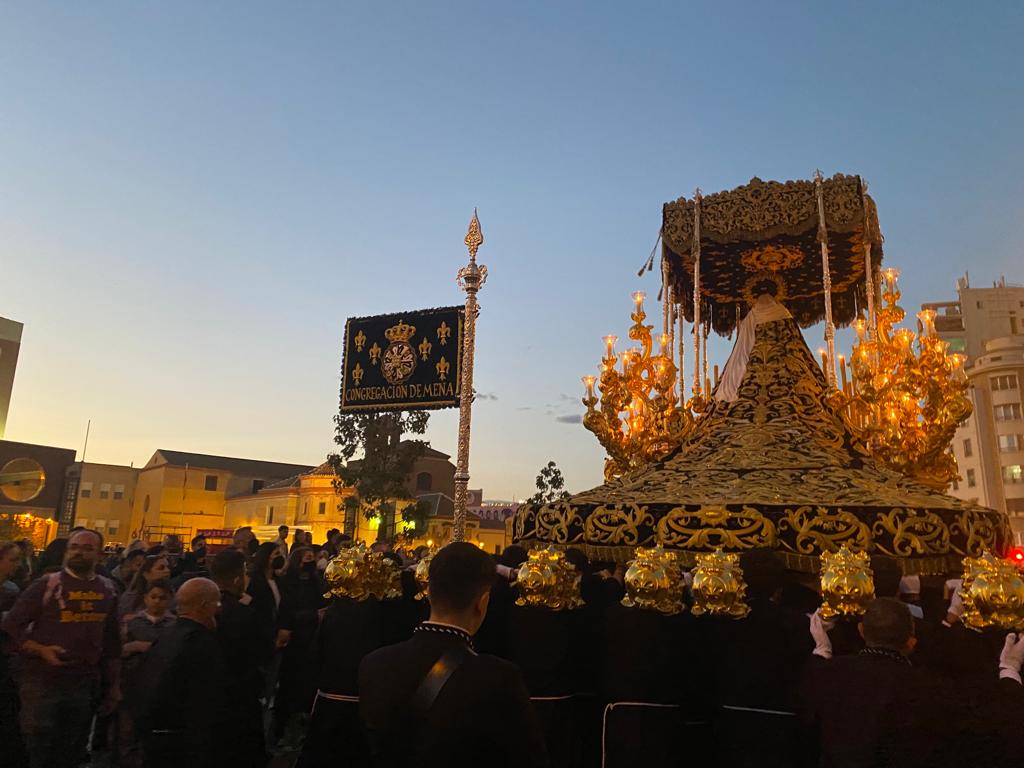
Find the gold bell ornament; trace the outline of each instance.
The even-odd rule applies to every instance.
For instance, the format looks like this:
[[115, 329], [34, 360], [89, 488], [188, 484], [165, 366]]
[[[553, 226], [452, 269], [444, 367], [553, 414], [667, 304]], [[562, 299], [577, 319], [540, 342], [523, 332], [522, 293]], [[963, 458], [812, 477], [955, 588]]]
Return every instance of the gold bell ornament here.
[[980, 558], [964, 558], [963, 563], [965, 569], [960, 594], [964, 607], [962, 618], [965, 625], [976, 631], [992, 628], [1017, 631], [1024, 629], [1024, 582], [1020, 571], [1012, 561], [1001, 559], [986, 551]]
[[635, 558], [628, 563], [624, 579], [627, 594], [621, 601], [623, 606], [656, 610], [665, 615], [680, 614], [684, 609], [682, 598], [685, 583], [678, 562], [676, 553], [667, 551], [659, 545], [653, 548], [636, 548]]
[[875, 596], [873, 573], [868, 555], [863, 552], [853, 552], [844, 546], [834, 553], [822, 552], [820, 578], [823, 602], [820, 611], [822, 618], [829, 619], [839, 616], [859, 616], [864, 613], [868, 604]]
[[695, 601], [691, 612], [695, 615], [705, 614], [730, 617], [736, 619], [745, 618], [751, 609], [744, 601], [746, 596], [746, 587], [738, 555], [726, 553], [719, 549], [712, 553], [696, 555], [696, 565], [692, 572], [693, 581], [690, 587]]
[[515, 605], [522, 606], [544, 607], [554, 610], [572, 610], [584, 605], [580, 595], [580, 585], [581, 575], [571, 563], [566, 560], [563, 552], [549, 546], [541, 549], [533, 549], [528, 552], [528, 559], [520, 566], [516, 582], [520, 594]]

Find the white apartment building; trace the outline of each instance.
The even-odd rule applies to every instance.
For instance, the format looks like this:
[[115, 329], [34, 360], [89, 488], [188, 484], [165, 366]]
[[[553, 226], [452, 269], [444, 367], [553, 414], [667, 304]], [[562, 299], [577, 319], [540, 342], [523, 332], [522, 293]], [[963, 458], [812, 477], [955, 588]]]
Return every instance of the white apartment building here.
[[921, 308], [936, 310], [936, 333], [950, 344], [950, 351], [967, 354], [965, 369], [970, 382], [969, 394], [974, 408], [973, 414], [957, 432], [952, 446], [962, 477], [949, 491], [955, 496], [976, 501], [984, 506], [1008, 512], [1018, 544], [1024, 544], [1024, 418], [1021, 386], [1024, 382], [1024, 286], [1008, 284], [1002, 279], [988, 288], [972, 288], [966, 276], [958, 281], [958, 300], [925, 304]]

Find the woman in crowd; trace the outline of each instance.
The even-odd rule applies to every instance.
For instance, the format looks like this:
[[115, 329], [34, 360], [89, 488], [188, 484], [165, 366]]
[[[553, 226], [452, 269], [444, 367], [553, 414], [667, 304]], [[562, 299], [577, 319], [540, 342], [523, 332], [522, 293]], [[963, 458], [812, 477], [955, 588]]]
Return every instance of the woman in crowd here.
[[122, 621], [126, 622], [144, 609], [145, 605], [145, 598], [149, 585], [155, 581], [169, 579], [171, 572], [169, 561], [164, 554], [147, 555], [145, 560], [133, 579], [129, 588], [121, 597], [119, 601], [119, 611]]
[[21, 550], [16, 543], [7, 541], [0, 541], [0, 614], [6, 611], [13, 602], [20, 590], [13, 578], [21, 563], [22, 555]]

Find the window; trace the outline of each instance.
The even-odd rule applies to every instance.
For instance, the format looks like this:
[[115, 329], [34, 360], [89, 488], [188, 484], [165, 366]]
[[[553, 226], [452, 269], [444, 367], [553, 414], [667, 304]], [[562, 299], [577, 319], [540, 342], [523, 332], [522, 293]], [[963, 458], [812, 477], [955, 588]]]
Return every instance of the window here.
[[993, 407], [994, 417], [996, 421], [1008, 421], [1021, 419], [1021, 407], [1020, 403], [997, 405]]
[[91, 498], [92, 492], [92, 482], [82, 482], [80, 488], [80, 498]]
[[218, 477], [215, 475], [205, 475], [205, 491], [216, 491], [218, 484]]
[[108, 483], [104, 483], [100, 485], [99, 496], [100, 499], [109, 499], [111, 489], [111, 485]]
[[113, 500], [123, 500], [125, 487], [122, 483], [114, 486], [113, 493]]
[[96, 519], [93, 524], [93, 529], [101, 533], [106, 528], [107, 522], [105, 519]]
[[89, 527], [89, 522], [87, 518], [76, 518], [74, 522], [74, 526], [81, 526], [87, 528]]
[[964, 353], [966, 349], [965, 339], [961, 337], [953, 337], [948, 340], [948, 352], [953, 353]]
[[1019, 434], [1011, 434], [1009, 435], [999, 435], [998, 440], [1000, 452], [1012, 452], [1021, 450], [1022, 442], [1022, 436]]
[[326, 512], [326, 501], [320, 501], [318, 507], [318, 514], [323, 516]]
[[1019, 484], [1024, 482], [1024, 472], [1021, 465], [1017, 464], [1017, 465], [1002, 466], [1002, 472], [1003, 482], [1007, 484]]
[[427, 472], [422, 472], [417, 475], [416, 482], [416, 491], [432, 491], [432, 475]]
[[303, 506], [303, 516], [307, 518], [308, 518], [308, 509], [309, 503], [310, 502], [306, 501]]
[[983, 303], [982, 305], [982, 301], [977, 301], [976, 304], [976, 308], [978, 309], [982, 309]]
[[146, 513], [149, 511], [151, 502], [150, 495], [147, 494], [144, 498], [143, 508], [143, 512]]
[[118, 535], [120, 520], [110, 520], [107, 529], [107, 533], [110, 535]]
[[265, 487], [265, 481], [261, 479], [256, 479], [252, 481], [252, 493], [254, 494], [256, 493]]
[[967, 485], [970, 489], [976, 486], [975, 469], [966, 469], [966, 477]]
[[970, 439], [965, 439], [963, 442], [963, 455], [966, 457], [972, 457], [972, 444]]
[[1016, 375], [1003, 375], [990, 378], [992, 391], [1013, 390], [1018, 389], [1018, 381]]
[[959, 489], [959, 483], [958, 481], [954, 479], [952, 483], [952, 490], [954, 491], [958, 491]]
[[267, 509], [266, 524], [269, 525], [273, 524], [274, 507], [269, 505]]

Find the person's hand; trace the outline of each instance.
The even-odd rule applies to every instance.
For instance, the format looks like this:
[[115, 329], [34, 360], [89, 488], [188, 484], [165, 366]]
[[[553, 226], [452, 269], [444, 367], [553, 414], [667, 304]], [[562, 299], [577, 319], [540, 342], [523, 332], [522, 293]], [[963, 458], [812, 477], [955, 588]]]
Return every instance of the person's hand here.
[[291, 631], [284, 629], [279, 629], [277, 633], [275, 644], [275, 649], [280, 649], [286, 647], [290, 641], [291, 635]]
[[58, 645], [37, 645], [34, 650], [35, 654], [47, 664], [53, 667], [63, 667], [67, 662], [62, 658], [66, 653], [66, 649]]
[[945, 586], [946, 590], [950, 592], [950, 602], [947, 611], [946, 617], [943, 623], [950, 627], [961, 619], [964, 609], [961, 593], [962, 580], [958, 579], [951, 579], [946, 582]]
[[820, 609], [809, 615], [809, 627], [810, 633], [815, 642], [815, 646], [813, 654], [829, 660], [832, 656], [832, 645], [828, 633], [835, 625], [834, 622], [828, 622], [822, 618]]
[[127, 657], [135, 654], [144, 653], [148, 651], [153, 643], [150, 642], [138, 640], [125, 643], [122, 647], [122, 657]]
[[1019, 634], [1011, 632], [1006, 637], [999, 661], [1000, 678], [1009, 678], [1021, 683], [1021, 669], [1024, 664], [1024, 633]]

